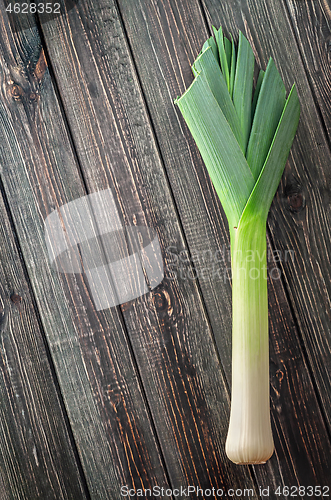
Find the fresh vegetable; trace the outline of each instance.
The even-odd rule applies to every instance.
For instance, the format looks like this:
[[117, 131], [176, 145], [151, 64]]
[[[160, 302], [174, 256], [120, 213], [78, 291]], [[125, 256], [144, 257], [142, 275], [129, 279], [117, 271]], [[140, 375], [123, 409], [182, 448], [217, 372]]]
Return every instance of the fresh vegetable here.
[[232, 389], [230, 421], [225, 451], [232, 462], [240, 464], [254, 464], [263, 463], [271, 457], [274, 447], [270, 421], [268, 322], [266, 226], [268, 212], [280, 181], [299, 122], [300, 108], [297, 92], [294, 84], [286, 100], [286, 89], [271, 57], [265, 71], [260, 71], [254, 93], [253, 88], [255, 58], [250, 44], [240, 31], [237, 53], [234, 42], [224, 36], [222, 30], [213, 28], [215, 37], [207, 40], [192, 67], [195, 79], [185, 93], [175, 101], [179, 108], [198, 147], [225, 212], [229, 225], [231, 249], [233, 329], [232, 334]]

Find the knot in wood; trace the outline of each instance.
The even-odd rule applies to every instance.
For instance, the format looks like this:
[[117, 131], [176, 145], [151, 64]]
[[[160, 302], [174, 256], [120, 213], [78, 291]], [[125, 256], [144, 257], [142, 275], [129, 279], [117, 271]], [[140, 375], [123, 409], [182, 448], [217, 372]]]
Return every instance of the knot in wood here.
[[21, 98], [24, 93], [23, 89], [19, 86], [20, 85], [15, 84], [11, 87], [11, 95], [14, 100], [20, 100]]
[[106, 401], [111, 404], [114, 410], [116, 411], [119, 404], [121, 403], [122, 397], [118, 390], [113, 390], [109, 384], [102, 392], [103, 399], [106, 403]]
[[304, 201], [303, 194], [300, 192], [296, 192], [298, 193], [293, 193], [288, 196], [289, 206], [291, 211], [296, 212], [297, 212], [301, 211], [304, 207]]
[[161, 290], [154, 293], [153, 298], [153, 302], [155, 309], [159, 312], [168, 312], [169, 316], [171, 314], [173, 310], [169, 293], [165, 290]]
[[292, 175], [290, 173], [288, 177], [287, 177], [284, 189], [284, 198], [286, 201], [286, 208], [292, 212], [297, 213], [301, 211], [305, 208], [305, 197], [301, 183]]
[[29, 99], [29, 100], [33, 102], [38, 100], [39, 97], [37, 93], [33, 92], [31, 94], [30, 92]]
[[22, 300], [22, 297], [19, 295], [15, 293], [13, 294], [12, 294], [10, 298], [12, 302], [16, 305], [20, 304]]

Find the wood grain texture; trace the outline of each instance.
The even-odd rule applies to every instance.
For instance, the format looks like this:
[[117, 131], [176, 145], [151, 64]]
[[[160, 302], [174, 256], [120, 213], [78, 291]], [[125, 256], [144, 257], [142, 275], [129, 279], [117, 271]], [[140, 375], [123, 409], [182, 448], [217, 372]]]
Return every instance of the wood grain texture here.
[[[300, 57], [304, 51], [327, 69], [316, 42], [298, 50], [286, 8], [277, 1], [204, 1], [208, 21], [235, 34], [240, 27], [252, 43], [259, 64], [263, 67], [272, 54], [288, 87], [295, 79], [304, 109], [298, 136], [269, 217], [272, 248], [285, 252], [293, 249], [296, 256], [278, 264], [270, 258], [270, 271], [279, 264], [291, 301], [289, 305], [281, 281], [269, 280], [271, 401], [276, 453], [266, 466], [252, 469], [232, 466], [223, 454], [228, 420], [231, 350], [231, 296], [227, 230], [224, 215], [196, 148], [172, 101], [192, 82], [190, 66], [208, 34], [199, 2], [119, 0], [120, 15], [114, 2], [85, 0], [62, 18], [43, 24], [43, 31], [64, 109], [59, 105], [34, 21], [28, 16], [17, 22], [24, 22], [24, 31], [13, 35], [1, 5], [0, 65], [1, 93], [0, 122], [0, 158], [3, 180], [74, 434], [93, 499], [119, 498], [120, 484], [146, 488], [155, 485], [254, 488], [254, 483], [271, 489], [284, 485], [324, 485], [330, 480], [330, 444], [294, 320], [303, 336], [310, 366], [316, 380], [324, 414], [329, 419], [330, 408], [329, 297], [329, 151]], [[58, 275], [50, 266], [44, 241], [43, 220], [54, 209], [85, 194], [112, 187], [123, 223], [156, 227], [161, 244], [167, 277], [151, 294], [107, 311], [95, 312], [87, 280], [83, 275]], [[299, 42], [305, 44], [299, 20], [313, 19], [313, 40], [318, 40], [319, 23], [326, 34], [327, 2], [287, 1]], [[0, 469], [3, 498], [34, 498], [37, 487], [31, 474], [19, 485], [8, 457], [15, 447], [5, 442], [3, 454], [5, 466]], [[12, 414], [16, 421], [13, 431], [3, 430], [30, 451], [22, 436], [20, 408], [14, 396], [16, 380], [8, 378], [3, 368], [4, 398], [12, 413], [2, 415], [4, 423]], [[20, 334], [21, 347], [6, 339], [10, 362], [16, 367], [25, 362], [24, 347], [35, 356], [28, 329]], [[327, 97], [327, 78], [310, 75], [310, 67], [303, 56], [306, 70], [327, 125], [328, 102], [322, 110], [322, 96]], [[55, 441], [48, 456], [45, 443], [35, 430], [36, 449], [27, 465], [18, 467], [37, 467], [38, 450], [47, 457], [60, 454]], [[70, 487], [63, 486], [63, 499], [79, 486], [75, 464], [65, 472], [76, 479]], [[35, 375], [43, 393], [37, 397], [51, 399], [39, 370]], [[29, 327], [30, 313], [24, 300], [21, 311]], [[28, 408], [33, 398], [24, 386], [23, 394]], [[121, 242], [119, 252], [127, 251], [127, 242]], [[52, 474], [47, 484], [56, 491]], [[56, 471], [51, 465], [37, 471]], [[11, 482], [16, 488], [10, 497]]]
[[1, 401], [0, 420], [0, 472], [1, 480], [0, 493], [2, 499], [69, 499], [86, 498], [69, 436], [66, 422], [51, 371], [42, 333], [36, 315], [32, 297], [22, 268], [20, 256], [16, 247], [11, 226], [7, 217], [5, 206], [1, 197], [0, 204], [1, 215], [0, 238], [1, 255], [0, 266], [0, 276], [2, 304], [8, 315], [7, 326], [1, 323], [0, 342], [0, 397]]
[[[331, 89], [330, 85], [331, 73], [330, 67], [331, 55], [331, 6], [329, 0], [319, 0], [314, 2], [307, 0], [298, 1], [296, 0], [290, 0], [286, 2], [296, 38], [298, 42], [299, 51], [304, 65], [310, 86], [315, 97], [315, 101], [322, 115], [329, 140], [331, 137], [331, 114], [330, 95]], [[323, 144], [316, 144], [316, 155]]]
[[[310, 191], [310, 182], [307, 186], [304, 178], [305, 170], [299, 172], [295, 178], [289, 174], [288, 198], [295, 196], [299, 204], [292, 213], [294, 220], [294, 235], [298, 240], [304, 238], [304, 244], [299, 250], [308, 257], [310, 266], [309, 277], [302, 278], [306, 273], [301, 264], [298, 283], [294, 283], [298, 276], [291, 272], [287, 283], [302, 325], [302, 332], [311, 366], [323, 400], [329, 427], [331, 429], [330, 397], [329, 399], [331, 362], [330, 349], [331, 336], [330, 321], [331, 316], [330, 299], [330, 259], [331, 249], [329, 228], [331, 219], [330, 202], [330, 152], [331, 128], [330, 82], [331, 40], [331, 5], [327, 0], [313, 2], [287, 2], [290, 17], [299, 45], [300, 53], [314, 98], [321, 115], [327, 140], [320, 128], [317, 138], [310, 143], [312, 148], [309, 152], [309, 163], [301, 166], [311, 172], [310, 177], [314, 190]], [[308, 296], [303, 291], [307, 288], [311, 291]], [[314, 204], [314, 210], [311, 214], [310, 204]], [[308, 315], [306, 309], [309, 301]], [[311, 290], [311, 282], [315, 287]], [[310, 164], [315, 166], [312, 171]], [[313, 295], [318, 289], [318, 295]], [[309, 239], [305, 236], [309, 233]], [[301, 294], [297, 294], [300, 288]]]
[[[83, 486], [68, 430], [68, 424], [61, 404], [44, 341], [44, 334], [40, 326], [33, 299], [22, 263], [22, 258], [16, 245], [16, 238], [7, 215], [7, 210], [1, 193], [0, 200], [1, 223], [0, 228], [0, 246], [1, 250], [0, 269], [0, 280], [1, 308], [8, 316], [5, 323], [1, 314], [0, 337], [0, 494], [2, 500], [14, 500], [49, 499], [49, 500], [87, 498]], [[3, 125], [7, 123], [0, 112], [0, 138], [2, 151], [6, 146]], [[1, 153], [1, 164], [4, 170], [6, 166]], [[3, 88], [3, 73], [1, 72], [1, 87]]]
[[[79, 4], [64, 17], [43, 25], [43, 32], [86, 184], [90, 193], [110, 187], [116, 192], [119, 210], [125, 224], [148, 225], [156, 229], [160, 240], [166, 269], [171, 257], [167, 250], [172, 246], [187, 251], [181, 228], [157, 148], [117, 10], [113, 2], [101, 1], [97, 3], [88, 0]], [[227, 428], [229, 401], [208, 321], [205, 314], [196, 282], [179, 276], [172, 280], [168, 275], [153, 293], [124, 305], [121, 309], [164, 457], [171, 483], [175, 487], [195, 484], [201, 487], [231, 487], [236, 484], [254, 488], [249, 469], [245, 467], [238, 469], [225, 458], [224, 445]], [[190, 261], [183, 264], [187, 273], [193, 273]]]
[[[189, 246], [191, 259], [195, 262], [196, 272], [226, 375], [230, 382], [231, 291], [229, 284], [229, 263], [221, 260], [226, 245], [225, 256], [227, 261], [228, 249], [227, 230], [223, 213], [191, 136], [173, 105], [173, 100], [185, 90], [193, 79], [190, 68], [208, 34], [198, 2], [180, 3], [173, 1], [139, 2], [119, 0], [120, 9], [131, 46], [142, 86], [169, 179]], [[281, 282], [276, 280], [269, 280], [271, 382], [272, 415], [275, 429], [276, 453], [264, 468], [256, 467], [255, 472], [259, 484], [275, 488], [282, 484], [325, 484], [331, 474], [327, 458], [330, 451], [330, 443], [290, 309]], [[282, 11], [275, 13], [273, 22], [268, 18], [269, 14], [252, 7], [253, 13], [249, 18], [250, 10], [245, 2], [215, 2], [206, 2], [211, 23], [218, 27], [220, 22], [225, 29], [237, 33], [238, 27], [248, 34], [249, 40], [254, 42], [253, 34], [261, 32], [266, 25], [275, 31], [274, 38], [279, 38], [292, 29], [286, 18], [282, 19]], [[295, 43], [292, 39], [293, 53], [285, 45], [279, 48], [279, 58], [285, 51], [295, 68], [299, 67], [303, 80], [296, 78], [298, 85], [306, 79], [297, 59]], [[262, 50], [268, 50], [270, 44], [264, 44], [268, 32], [259, 42], [258, 61], [265, 67], [266, 62], [261, 55]], [[180, 249], [174, 248], [171, 255], [176, 268], [180, 267]], [[294, 246], [278, 246], [278, 239], [274, 248], [282, 248], [283, 253]], [[271, 270], [276, 264], [271, 257], [270, 264]], [[296, 141], [296, 155], [300, 154], [300, 150]], [[273, 220], [278, 216], [273, 206]], [[308, 89], [305, 96], [312, 102]], [[243, 16], [242, 23], [234, 23]]]
[[[3, 28], [0, 35], [1, 121], [1, 152], [2, 178], [12, 212], [19, 239], [53, 359], [72, 428], [89, 487], [91, 499], [119, 499], [121, 484], [147, 488], [156, 484], [166, 487], [167, 483], [156, 440], [121, 316], [116, 308], [105, 314], [94, 309], [84, 275], [61, 275], [51, 268], [44, 239], [44, 218], [56, 208], [86, 194], [67, 130], [48, 69], [42, 71], [41, 57], [41, 43], [37, 28], [32, 19], [26, 29], [13, 35], [1, 4], [1, 24]], [[42, 75], [41, 82], [35, 74]], [[78, 493], [74, 498], [82, 498]]]

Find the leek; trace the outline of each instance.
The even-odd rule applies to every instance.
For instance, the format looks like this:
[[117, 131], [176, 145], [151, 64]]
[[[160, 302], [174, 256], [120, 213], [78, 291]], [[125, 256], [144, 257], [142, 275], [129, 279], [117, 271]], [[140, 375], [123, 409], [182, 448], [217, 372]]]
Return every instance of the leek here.
[[255, 61], [252, 49], [246, 38], [240, 32], [237, 52], [233, 40], [226, 39], [221, 29], [213, 28], [215, 37], [207, 40], [193, 65], [194, 82], [176, 102], [197, 145], [225, 212], [229, 226], [231, 250], [232, 285], [232, 377], [230, 421], [226, 443], [226, 452], [229, 459], [238, 464], [264, 464], [271, 456], [274, 450], [270, 418], [267, 271], [266, 232], [267, 216], [274, 196], [280, 181], [299, 122], [300, 108], [297, 92], [294, 84], [286, 100], [285, 87], [271, 57], [265, 71], [261, 71], [253, 94], [254, 65]]

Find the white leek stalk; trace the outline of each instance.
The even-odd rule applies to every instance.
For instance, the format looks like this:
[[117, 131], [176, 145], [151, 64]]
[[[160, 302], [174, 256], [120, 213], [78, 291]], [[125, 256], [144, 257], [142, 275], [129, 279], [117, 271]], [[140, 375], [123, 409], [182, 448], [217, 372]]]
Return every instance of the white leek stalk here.
[[214, 29], [215, 38], [208, 39], [192, 68], [195, 78], [191, 86], [176, 102], [195, 140], [224, 209], [229, 224], [231, 248], [233, 330], [232, 335], [232, 389], [230, 421], [225, 451], [232, 462], [240, 464], [253, 464], [264, 463], [272, 455], [274, 447], [270, 419], [267, 274], [266, 245], [266, 224], [268, 212], [282, 175], [299, 121], [300, 107], [296, 90], [294, 85], [287, 99], [284, 85], [272, 59], [270, 59], [265, 73], [261, 70], [253, 96], [254, 55], [248, 41], [239, 33], [239, 44], [237, 57], [234, 43], [224, 37], [221, 29]]
[[267, 270], [266, 253], [266, 227], [264, 222], [256, 221], [256, 224], [247, 224], [233, 231], [231, 244], [232, 252], [233, 339], [232, 356], [232, 392], [230, 421], [226, 446], [226, 453], [233, 462], [242, 464], [247, 463], [263, 463], [271, 457], [274, 448], [270, 420], [269, 397], [269, 361], [268, 328]]

